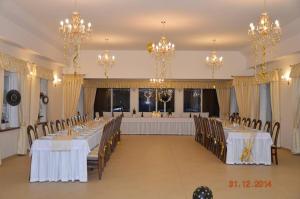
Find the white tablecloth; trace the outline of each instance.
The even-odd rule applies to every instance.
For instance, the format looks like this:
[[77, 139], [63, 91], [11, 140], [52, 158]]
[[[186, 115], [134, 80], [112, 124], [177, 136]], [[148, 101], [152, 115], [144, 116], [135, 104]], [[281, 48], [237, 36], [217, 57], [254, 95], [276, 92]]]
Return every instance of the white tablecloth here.
[[[271, 151], [272, 139], [269, 133], [255, 130], [251, 129], [246, 129], [242, 130], [230, 128], [228, 129], [224, 128], [225, 132], [226, 139], [227, 145], [227, 153], [226, 164], [258, 164], [271, 165]], [[253, 144], [251, 151], [251, 157], [249, 162], [241, 161], [241, 156], [243, 151], [248, 142], [252, 142]]]
[[87, 182], [87, 156], [90, 151], [99, 144], [104, 124], [100, 122], [98, 128], [92, 130], [87, 130], [80, 133], [80, 136], [77, 136], [70, 140], [55, 140], [54, 136], [50, 136], [42, 137], [41, 139], [35, 140], [32, 146], [31, 151], [32, 158], [31, 165], [30, 182], [61, 181], [65, 182], [68, 181], [74, 181], [78, 180], [82, 182]]
[[195, 133], [195, 127], [193, 118], [123, 118], [121, 128], [122, 134], [158, 134], [183, 135], [194, 135]]

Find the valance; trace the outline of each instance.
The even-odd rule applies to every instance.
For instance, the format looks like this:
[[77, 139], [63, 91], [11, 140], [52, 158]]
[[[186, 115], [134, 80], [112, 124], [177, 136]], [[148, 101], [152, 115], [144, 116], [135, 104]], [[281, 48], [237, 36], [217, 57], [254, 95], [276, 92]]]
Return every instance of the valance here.
[[6, 54], [0, 52], [0, 67], [7, 71], [12, 72], [18, 72], [28, 74], [30, 70], [34, 67], [35, 73], [35, 74], [37, 77], [49, 80], [53, 80], [53, 71], [44, 67], [38, 66], [36, 64], [25, 62], [27, 61], [22, 60]]
[[265, 74], [265, 75], [263, 78], [251, 76], [234, 76], [233, 85], [236, 86], [248, 85], [263, 84], [273, 82], [280, 81], [280, 74], [279, 76], [280, 71], [278, 70], [274, 70]]
[[297, 64], [293, 66], [292, 67], [290, 75], [291, 78], [299, 78], [300, 76], [300, 63], [298, 64]]
[[[84, 82], [83, 87], [88, 88], [153, 88], [157, 87], [157, 85], [153, 83], [152, 83], [147, 79], [85, 79]], [[178, 80], [166, 80], [164, 84], [164, 87], [169, 88], [181, 89], [186, 88], [228, 88], [232, 87], [232, 80]]]

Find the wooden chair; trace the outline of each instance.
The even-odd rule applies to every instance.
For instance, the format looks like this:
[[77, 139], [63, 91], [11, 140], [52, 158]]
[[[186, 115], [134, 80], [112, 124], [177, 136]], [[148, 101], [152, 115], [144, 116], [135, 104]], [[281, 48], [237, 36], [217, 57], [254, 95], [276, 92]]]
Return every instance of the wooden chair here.
[[71, 127], [72, 125], [72, 123], [70, 119], [68, 118], [67, 117], [66, 122], [67, 126]]
[[234, 116], [232, 114], [229, 118], [229, 122], [232, 123], [234, 122]]
[[101, 181], [103, 170], [104, 170], [105, 162], [106, 147], [107, 138], [109, 131], [110, 126], [110, 122], [106, 124], [103, 129], [103, 133], [98, 147], [97, 147], [88, 154], [87, 160], [87, 164], [88, 168], [92, 169], [97, 168], [99, 181], [100, 179]]
[[57, 131], [55, 129], [55, 125], [53, 121], [50, 121], [50, 129], [52, 133], [55, 133]]
[[225, 135], [223, 127], [221, 122], [220, 121], [216, 121], [217, 128], [219, 132], [220, 139], [219, 144], [220, 142], [219, 158], [221, 160], [225, 163], [226, 162], [227, 148]]
[[35, 129], [32, 125], [29, 125], [27, 128], [27, 132], [29, 144], [30, 148], [31, 148], [32, 145], [34, 140], [38, 139], [38, 135]]
[[275, 162], [277, 166], [278, 164], [278, 156], [277, 152], [278, 146], [277, 148], [277, 143], [280, 127], [280, 123], [278, 122], [276, 122], [273, 127], [271, 133], [272, 138], [273, 142], [273, 145], [271, 147], [271, 159], [273, 164], [273, 157], [275, 158]]
[[246, 124], [246, 120], [247, 120], [244, 116], [241, 122], [241, 124], [245, 126]]
[[241, 117], [239, 116], [237, 116], [235, 120], [236, 123], [240, 125], [241, 123]]
[[271, 122], [270, 121], [266, 121], [266, 122], [263, 129], [264, 132], [270, 132], [271, 128]]
[[195, 141], [199, 142], [200, 141], [200, 137], [199, 124], [199, 120], [197, 116], [195, 115], [193, 116], [195, 127]]
[[256, 129], [256, 122], [257, 124], [256, 119], [253, 119], [250, 126], [251, 128]]
[[63, 130], [60, 120], [56, 120], [56, 130], [59, 131]]
[[62, 119], [61, 122], [62, 129], [65, 130], [67, 126], [66, 125], [66, 121]]
[[246, 127], [250, 127], [251, 123], [251, 119], [249, 118], [247, 118], [246, 121], [245, 125]]
[[51, 130], [50, 129], [48, 123], [46, 122], [47, 123], [43, 123], [42, 126], [43, 131], [43, 135], [46, 136], [49, 134], [52, 134], [55, 133]]
[[256, 128], [257, 130], [261, 130], [262, 125], [262, 121], [261, 120], [257, 120], [256, 124]]

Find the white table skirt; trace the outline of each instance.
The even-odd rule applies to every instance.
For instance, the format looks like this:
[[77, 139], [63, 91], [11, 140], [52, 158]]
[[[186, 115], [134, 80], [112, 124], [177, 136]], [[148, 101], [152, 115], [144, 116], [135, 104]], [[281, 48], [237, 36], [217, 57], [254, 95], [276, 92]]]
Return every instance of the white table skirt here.
[[121, 128], [122, 134], [149, 134], [180, 135], [194, 135], [195, 133], [195, 127], [193, 118], [123, 118]]
[[[271, 165], [271, 153], [272, 139], [269, 133], [263, 132], [244, 132], [232, 131], [228, 129], [225, 129], [225, 134], [227, 138], [226, 140], [227, 142], [227, 154], [226, 163], [229, 164], [258, 164]], [[244, 149], [246, 145], [249, 140], [253, 140], [253, 145], [251, 151], [251, 157], [249, 162], [242, 162], [241, 160], [241, 156]]]
[[38, 140], [35, 140], [32, 146], [31, 151], [32, 158], [31, 165], [30, 182], [43, 182], [48, 181], [53, 182], [62, 181], [62, 182], [79, 180], [81, 182], [87, 182], [87, 156], [90, 151], [99, 144], [102, 133], [103, 127], [103, 123], [99, 128], [92, 133], [88, 135], [87, 134], [83, 135], [77, 139], [67, 140], [54, 140], [48, 137], [48, 136]]

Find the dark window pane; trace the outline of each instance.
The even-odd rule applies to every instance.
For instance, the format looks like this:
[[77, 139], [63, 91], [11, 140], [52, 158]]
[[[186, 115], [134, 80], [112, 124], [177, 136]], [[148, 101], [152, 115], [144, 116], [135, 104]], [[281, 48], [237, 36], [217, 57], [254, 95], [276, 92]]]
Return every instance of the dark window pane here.
[[139, 112], [151, 112], [155, 111], [155, 89], [147, 88], [140, 88], [139, 91]]
[[130, 112], [130, 89], [124, 88], [126, 89], [121, 88], [123, 89], [113, 89], [113, 111], [116, 112]]
[[111, 89], [103, 88], [97, 88], [96, 96], [95, 99], [94, 108], [94, 112], [99, 112], [100, 116], [104, 115], [103, 114], [103, 112], [110, 112], [111, 110]]
[[164, 112], [164, 103], [162, 101], [163, 98], [166, 102], [168, 99], [169, 95], [163, 95], [165, 94], [164, 92], [172, 91], [171, 92], [171, 97], [170, 102], [169, 100], [166, 104], [166, 112], [174, 112], [175, 110], [174, 106], [175, 102], [175, 89], [165, 89], [163, 90], [159, 89], [158, 92], [162, 94], [159, 94], [158, 99], [158, 111], [163, 112]]
[[218, 101], [217, 94], [215, 89], [203, 89], [203, 107], [202, 111], [205, 112], [209, 112], [209, 116], [212, 117], [219, 117], [219, 106]]
[[201, 89], [184, 89], [184, 112], [200, 112], [201, 110]]

